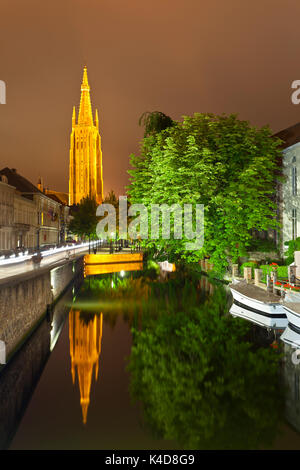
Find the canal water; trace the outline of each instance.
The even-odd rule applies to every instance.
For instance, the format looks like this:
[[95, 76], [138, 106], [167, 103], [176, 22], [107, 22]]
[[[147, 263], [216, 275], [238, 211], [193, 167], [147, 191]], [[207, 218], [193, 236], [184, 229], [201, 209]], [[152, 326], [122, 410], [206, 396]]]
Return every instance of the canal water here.
[[144, 271], [122, 271], [87, 277], [80, 287], [72, 286], [55, 306], [53, 311], [41, 324], [12, 360], [0, 372], [0, 449], [257, 449], [261, 448], [300, 449], [300, 398], [299, 367], [291, 362], [291, 350], [271, 333], [244, 320], [231, 317], [228, 312], [231, 300], [228, 290], [219, 283], [210, 281], [196, 272], [172, 273], [162, 278], [153, 266]]

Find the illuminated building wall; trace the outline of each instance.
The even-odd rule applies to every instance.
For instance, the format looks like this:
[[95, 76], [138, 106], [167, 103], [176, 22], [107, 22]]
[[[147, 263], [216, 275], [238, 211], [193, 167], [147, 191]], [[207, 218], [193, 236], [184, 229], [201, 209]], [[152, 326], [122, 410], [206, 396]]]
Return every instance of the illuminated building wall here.
[[71, 370], [73, 385], [75, 381], [76, 366], [80, 393], [80, 402], [82, 410], [83, 422], [85, 424], [87, 420], [87, 416], [90, 399], [90, 392], [94, 367], [95, 369], [95, 381], [98, 377], [99, 359], [101, 352], [102, 327], [103, 319], [103, 314], [94, 316], [86, 321], [81, 316], [81, 311], [71, 309], [69, 316], [69, 336], [70, 344]]
[[77, 204], [85, 197], [94, 197], [99, 205], [103, 201], [103, 196], [102, 158], [101, 143], [101, 138], [99, 132], [99, 122], [97, 109], [95, 115], [95, 119], [93, 119], [92, 109], [90, 97], [90, 87], [88, 82], [87, 71], [85, 66], [81, 88], [81, 95], [78, 119], [76, 124], [76, 116], [75, 107], [73, 108], [72, 125], [70, 144], [69, 188], [69, 205]]
[[121, 272], [141, 270], [143, 269], [143, 253], [136, 253], [132, 254], [126, 253], [118, 253], [114, 254], [103, 254], [99, 255], [95, 254], [84, 255], [84, 277], [92, 275]]

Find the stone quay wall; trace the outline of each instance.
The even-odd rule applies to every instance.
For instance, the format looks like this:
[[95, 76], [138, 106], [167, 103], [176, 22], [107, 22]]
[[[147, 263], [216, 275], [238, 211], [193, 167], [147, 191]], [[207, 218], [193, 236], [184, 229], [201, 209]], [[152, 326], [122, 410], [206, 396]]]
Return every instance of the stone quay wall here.
[[0, 378], [0, 450], [7, 449], [20, 423], [27, 405], [34, 391], [36, 385], [50, 354], [50, 336], [51, 324], [45, 318], [35, 331], [35, 332], [24, 345], [19, 353], [15, 354], [11, 362], [1, 371]]
[[41, 269], [21, 278], [17, 278], [12, 281], [0, 284], [0, 340], [4, 341], [6, 346], [6, 357], [9, 357], [18, 347], [39, 322], [46, 312], [48, 306], [52, 304], [62, 293], [75, 277], [83, 272], [83, 257], [51, 269]]

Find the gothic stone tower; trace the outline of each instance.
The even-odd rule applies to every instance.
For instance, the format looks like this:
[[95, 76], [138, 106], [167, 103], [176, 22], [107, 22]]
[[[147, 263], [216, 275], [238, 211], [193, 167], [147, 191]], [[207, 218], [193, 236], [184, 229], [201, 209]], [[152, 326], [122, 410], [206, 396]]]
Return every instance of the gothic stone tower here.
[[102, 157], [101, 144], [101, 138], [99, 132], [99, 123], [97, 109], [95, 115], [95, 120], [93, 120], [92, 110], [90, 96], [90, 88], [87, 75], [87, 68], [84, 66], [83, 78], [81, 86], [81, 97], [77, 125], [76, 120], [75, 107], [73, 108], [72, 125], [70, 144], [69, 188], [69, 205], [77, 204], [85, 197], [94, 197], [99, 205], [103, 198]]

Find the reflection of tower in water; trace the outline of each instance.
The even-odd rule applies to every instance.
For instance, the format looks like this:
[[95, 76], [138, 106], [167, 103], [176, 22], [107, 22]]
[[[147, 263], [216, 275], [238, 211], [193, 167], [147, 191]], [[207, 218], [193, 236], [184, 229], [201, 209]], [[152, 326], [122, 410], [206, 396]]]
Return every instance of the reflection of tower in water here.
[[87, 420], [87, 414], [90, 401], [90, 394], [94, 365], [95, 367], [95, 380], [98, 380], [99, 357], [101, 353], [102, 326], [103, 320], [103, 315], [95, 315], [86, 319], [82, 318], [80, 311], [71, 309], [69, 316], [69, 333], [70, 345], [71, 369], [73, 384], [75, 383], [75, 370], [77, 365], [77, 373], [80, 392], [80, 402], [82, 409], [83, 423], [85, 424]]

